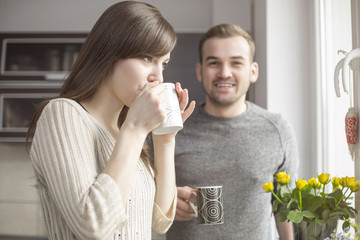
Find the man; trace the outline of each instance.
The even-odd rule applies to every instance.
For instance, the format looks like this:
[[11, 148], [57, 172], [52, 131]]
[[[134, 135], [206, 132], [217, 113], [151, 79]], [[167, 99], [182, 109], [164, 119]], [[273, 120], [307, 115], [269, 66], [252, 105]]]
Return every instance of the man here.
[[[222, 24], [213, 27], [204, 35], [199, 44], [200, 63], [196, 65], [197, 78], [202, 85], [206, 95], [205, 103], [197, 107], [193, 114], [185, 123], [184, 129], [177, 134], [176, 141], [176, 150], [175, 154], [177, 183], [178, 189], [178, 199], [176, 220], [167, 235], [167, 240], [209, 240], [214, 239], [229, 240], [233, 239], [262, 240], [273, 239], [273, 235], [271, 219], [271, 194], [265, 193], [262, 188], [263, 184], [273, 180], [274, 174], [285, 171], [294, 179], [298, 160], [295, 137], [287, 122], [280, 115], [271, 113], [250, 102], [246, 101], [246, 94], [251, 83], [255, 83], [258, 77], [258, 64], [253, 61], [255, 49], [254, 43], [250, 35], [239, 26], [228, 24]], [[193, 187], [219, 185], [223, 185], [224, 213], [224, 224], [214, 225], [201, 225], [197, 223], [196, 215], [187, 201], [197, 202]], [[281, 240], [292, 239], [292, 223], [278, 221], [277, 215], [275, 215], [277, 229]]]

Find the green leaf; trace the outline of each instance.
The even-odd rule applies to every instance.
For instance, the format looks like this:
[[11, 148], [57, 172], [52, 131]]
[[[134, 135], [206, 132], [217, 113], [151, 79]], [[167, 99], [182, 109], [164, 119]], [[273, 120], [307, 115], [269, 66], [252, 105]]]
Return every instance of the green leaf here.
[[339, 189], [338, 189], [333, 192], [327, 195], [331, 198], [334, 198], [336, 202], [340, 201], [341, 197], [342, 199], [343, 194], [341, 190]]
[[316, 221], [311, 221], [309, 225], [307, 233], [309, 234], [307, 235], [315, 238], [319, 236], [321, 231], [322, 225], [318, 224]]
[[351, 214], [351, 218], [355, 218], [355, 217], [357, 214], [357, 210], [351, 207], [344, 207], [350, 212], [351, 212], [350, 216]]
[[329, 195], [326, 193], [321, 192], [319, 193], [322, 198], [325, 198]]
[[289, 212], [290, 211], [286, 208], [281, 208], [279, 211], [279, 221], [281, 222], [285, 222], [283, 221], [287, 220], [287, 216]]
[[328, 198], [326, 202], [330, 209], [334, 209], [336, 205], [336, 203], [334, 198]]
[[298, 212], [294, 210], [293, 210], [291, 211], [290, 211], [287, 217], [290, 221], [298, 224], [299, 223], [303, 220], [303, 216], [301, 212]]
[[345, 228], [350, 227], [350, 225], [351, 225], [349, 221], [345, 221], [342, 226], [343, 231], [345, 232]]
[[281, 199], [285, 197], [288, 197], [289, 194], [291, 197], [291, 193], [286, 185], [284, 185], [280, 187], [279, 191]]
[[295, 187], [292, 193], [292, 198], [294, 198], [298, 200], [299, 194], [299, 190], [296, 188]]
[[342, 209], [345, 210], [343, 211], [347, 213], [346, 217], [356, 218], [354, 217], [356, 216], [354, 212], [351, 208], [351, 207], [346, 206]]
[[321, 215], [322, 219], [326, 220], [327, 219], [328, 219], [331, 212], [329, 209], [324, 210], [322, 213], [322, 217]]
[[314, 213], [308, 210], [306, 210], [302, 212], [303, 217], [305, 217], [311, 219], [315, 218], [316, 216]]
[[319, 224], [320, 225], [326, 224], [325, 223], [325, 221], [321, 219], [317, 218], [315, 218], [315, 222]]
[[311, 185], [306, 185], [302, 190], [303, 192], [307, 192], [308, 190], [308, 192], [311, 191], [312, 187]]
[[327, 226], [325, 227], [330, 230], [331, 233], [337, 226], [337, 222], [339, 221], [335, 220], [330, 220], [326, 222]]
[[296, 200], [292, 198], [291, 198], [289, 202], [288, 202], [286, 207], [289, 208], [290, 208], [290, 207], [292, 203], [296, 203]]
[[318, 208], [322, 206], [324, 200], [322, 200], [324, 199], [318, 196], [315, 196], [310, 202], [308, 208], [308, 210], [313, 211], [313, 212], [318, 209]]
[[272, 205], [272, 212], [276, 212], [278, 209], [278, 205], [280, 204], [278, 200], [275, 199], [275, 200]]
[[339, 210], [337, 210], [331, 213], [331, 214], [327, 217], [332, 220], [341, 218], [342, 217], [348, 215], [341, 209]]

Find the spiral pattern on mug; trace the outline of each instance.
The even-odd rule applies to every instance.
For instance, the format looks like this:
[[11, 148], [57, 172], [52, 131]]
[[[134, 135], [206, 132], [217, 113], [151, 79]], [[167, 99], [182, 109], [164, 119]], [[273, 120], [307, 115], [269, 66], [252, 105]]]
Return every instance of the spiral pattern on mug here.
[[223, 214], [222, 193], [222, 189], [220, 188], [204, 188], [202, 189], [198, 189], [198, 217], [199, 223], [204, 224], [219, 224], [223, 223]]

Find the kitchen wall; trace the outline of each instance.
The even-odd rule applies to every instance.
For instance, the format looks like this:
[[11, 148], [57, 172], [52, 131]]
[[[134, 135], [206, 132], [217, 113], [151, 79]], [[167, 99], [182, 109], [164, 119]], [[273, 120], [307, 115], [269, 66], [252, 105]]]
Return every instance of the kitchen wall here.
[[317, 150], [316, 141], [317, 128], [316, 127], [316, 84], [317, 80], [315, 70], [315, 55], [316, 51], [315, 46], [314, 11], [315, 1], [311, 0], [272, 0], [267, 3], [266, 17], [267, 15], [266, 28], [267, 33], [266, 48], [266, 67], [267, 73], [266, 77], [267, 105], [268, 110], [281, 113], [293, 126], [297, 137], [301, 159], [298, 177], [307, 179], [315, 176], [319, 169], [316, 169], [316, 154]]
[[[293, 126], [298, 140], [301, 159], [299, 176], [306, 178], [312, 176], [316, 173], [315, 162], [316, 151], [314, 142], [316, 129], [314, 116], [315, 108], [312, 104], [313, 99], [314, 75], [312, 64], [313, 29], [310, 28], [313, 0], [249, 0], [198, 0], [194, 1], [190, 0], [151, 0], [145, 1], [158, 7], [178, 32], [187, 33], [201, 33], [207, 30], [212, 25], [223, 22], [230, 22], [241, 25], [254, 36], [257, 48], [255, 57], [260, 66], [260, 76], [258, 82], [251, 89], [250, 98], [258, 104], [272, 111], [281, 113]], [[0, 235], [9, 234], [19, 235], [24, 234], [35, 236], [44, 234], [36, 193], [34, 192], [31, 165], [25, 149], [25, 145], [21, 143], [0, 143]], [[108, 6], [118, 1], [79, 0], [75, 1], [69, 0], [56, 1], [40, 0], [0, 0], [0, 32], [88, 32], [99, 16]]]

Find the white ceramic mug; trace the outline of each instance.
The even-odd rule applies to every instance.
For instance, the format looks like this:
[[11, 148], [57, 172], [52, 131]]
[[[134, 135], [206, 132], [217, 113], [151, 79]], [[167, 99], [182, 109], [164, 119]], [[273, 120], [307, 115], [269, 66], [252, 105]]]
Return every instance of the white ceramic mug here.
[[155, 129], [154, 128], [153, 133], [157, 135], [166, 134], [172, 133], [178, 131], [183, 128], [183, 125], [179, 102], [176, 91], [175, 90], [175, 84], [171, 83], [163, 83], [165, 90], [167, 104], [166, 111], [166, 118], [162, 124]]

